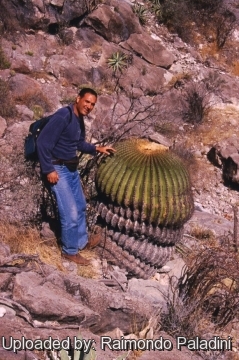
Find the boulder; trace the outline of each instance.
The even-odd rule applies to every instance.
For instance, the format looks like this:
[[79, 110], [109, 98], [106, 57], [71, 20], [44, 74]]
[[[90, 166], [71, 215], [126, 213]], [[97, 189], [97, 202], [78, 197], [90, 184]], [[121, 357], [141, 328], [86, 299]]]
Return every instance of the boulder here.
[[206, 212], [195, 210], [191, 219], [185, 224], [184, 229], [186, 234], [190, 234], [193, 228], [198, 227], [202, 229], [209, 230], [210, 230], [214, 233], [217, 238], [228, 236], [228, 235], [233, 233], [233, 222], [228, 220], [223, 217], [222, 217]]
[[225, 179], [231, 181], [231, 182], [239, 184], [239, 153], [232, 153], [225, 161], [225, 163], [223, 169], [223, 175]]
[[232, 137], [224, 139], [221, 141], [213, 145], [211, 149], [209, 151], [207, 155], [208, 159], [215, 165], [219, 167], [223, 167], [225, 161], [231, 154], [238, 153], [239, 149], [239, 140], [236, 136], [232, 136]]
[[168, 284], [163, 285], [157, 281], [153, 280], [146, 280], [133, 278], [129, 280], [128, 285], [128, 294], [132, 295], [142, 300], [146, 303], [150, 303], [155, 309], [156, 310], [162, 309], [163, 311], [167, 311], [167, 306], [166, 297], [168, 290]]
[[33, 316], [37, 319], [44, 320], [56, 320], [61, 323], [63, 322], [73, 323], [83, 327], [89, 327], [98, 322], [99, 316], [97, 313], [91, 310], [73, 298], [63, 290], [51, 282], [46, 281], [43, 277], [33, 272], [23, 272], [16, 275], [14, 282], [13, 293], [13, 300], [21, 304], [28, 309]]
[[128, 95], [132, 95], [132, 88], [141, 90], [141, 95], [150, 95], [150, 96], [158, 94], [164, 85], [169, 81], [172, 76], [166, 70], [156, 66], [151, 65], [139, 57], [137, 56], [133, 56], [132, 62], [124, 72], [123, 70], [123, 76], [120, 77], [119, 82], [120, 86], [126, 91]]
[[90, 309], [94, 309], [100, 316], [100, 321], [96, 322], [94, 326], [90, 327], [92, 332], [97, 333], [107, 332], [112, 330], [117, 327], [121, 329], [124, 333], [128, 334], [132, 332], [132, 326], [138, 329], [142, 327], [150, 318], [153, 309], [151, 305], [140, 298], [136, 297], [132, 294], [127, 293], [108, 288], [103, 284], [95, 280], [83, 278], [78, 276], [68, 275], [65, 281], [66, 287], [68, 292], [80, 298], [84, 305], [89, 307]]
[[83, 1], [73, 0], [29, 0], [27, 1], [3, 0], [1, 5], [6, 17], [17, 19], [18, 25], [26, 28], [41, 29], [56, 33], [59, 29], [59, 25], [68, 23], [73, 20], [75, 21], [79, 18], [80, 22], [81, 17], [87, 14], [88, 10], [87, 2]]
[[239, 164], [239, 142], [238, 137], [232, 136], [221, 141], [215, 144], [209, 151], [207, 155], [208, 159], [215, 165], [222, 168], [222, 173], [224, 180], [235, 183], [239, 184], [239, 170], [238, 172]]
[[9, 87], [12, 92], [13, 96], [15, 99], [24, 101], [25, 105], [30, 100], [28, 99], [34, 95], [32, 94], [39, 94], [42, 93], [40, 84], [35, 80], [24, 74], [17, 73], [12, 77], [10, 78], [9, 83]]
[[103, 4], [101, 5], [89, 15], [85, 21], [86, 24], [91, 27], [106, 40], [117, 44], [122, 41], [127, 40], [132, 33], [137, 33], [141, 32], [141, 27], [137, 18], [133, 12], [131, 7], [126, 1], [122, 0], [118, 1], [111, 1], [111, 6]]
[[23, 121], [21, 122], [17, 122], [10, 126], [7, 131], [6, 136], [10, 144], [14, 145], [14, 149], [20, 151], [20, 153], [23, 149], [23, 142], [26, 135], [27, 137], [27, 135], [29, 131], [29, 127], [32, 122], [33, 121]]
[[18, 119], [21, 121], [33, 121], [34, 116], [34, 112], [27, 107], [28, 106], [22, 105], [16, 105], [16, 107], [18, 114]]
[[162, 44], [159, 38], [157, 40], [145, 32], [141, 34], [131, 34], [128, 40], [119, 44], [122, 46], [122, 47], [136, 54], [141, 57], [148, 62], [153, 65], [162, 67], [168, 69], [172, 65], [175, 60], [174, 55], [168, 50]]
[[79, 51], [77, 47], [70, 45], [65, 50], [62, 54], [57, 54], [50, 56], [46, 62], [45, 71], [46, 69], [47, 73], [53, 75], [57, 79], [61, 78], [65, 78], [68, 83], [79, 86], [83, 84], [88, 83], [92, 80], [92, 68], [84, 52]]

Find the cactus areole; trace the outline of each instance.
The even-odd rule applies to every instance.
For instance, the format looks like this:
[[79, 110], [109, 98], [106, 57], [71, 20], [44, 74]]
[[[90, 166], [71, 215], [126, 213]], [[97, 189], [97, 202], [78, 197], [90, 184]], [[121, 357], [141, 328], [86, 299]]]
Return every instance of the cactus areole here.
[[147, 226], [160, 227], [180, 228], [191, 216], [193, 211], [193, 201], [189, 176], [188, 172], [182, 160], [168, 149], [167, 147], [144, 139], [129, 139], [115, 144], [116, 153], [103, 159], [99, 167], [96, 177], [96, 184], [99, 195], [102, 197], [102, 201], [110, 212], [112, 218], [117, 211], [122, 216], [130, 221], [142, 223], [146, 224]]

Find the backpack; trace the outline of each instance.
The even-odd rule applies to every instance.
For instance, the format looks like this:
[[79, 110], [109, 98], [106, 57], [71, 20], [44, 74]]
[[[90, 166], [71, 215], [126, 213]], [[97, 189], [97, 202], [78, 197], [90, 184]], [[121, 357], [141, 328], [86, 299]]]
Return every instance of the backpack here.
[[[37, 146], [37, 139], [40, 133], [49, 121], [53, 115], [49, 115], [49, 116], [41, 118], [32, 123], [29, 128], [29, 132], [25, 139], [24, 144], [24, 151], [25, 159], [29, 161], [33, 161], [36, 162], [38, 161]], [[70, 122], [72, 118], [72, 110], [69, 105], [66, 107], [70, 110], [71, 117]]]

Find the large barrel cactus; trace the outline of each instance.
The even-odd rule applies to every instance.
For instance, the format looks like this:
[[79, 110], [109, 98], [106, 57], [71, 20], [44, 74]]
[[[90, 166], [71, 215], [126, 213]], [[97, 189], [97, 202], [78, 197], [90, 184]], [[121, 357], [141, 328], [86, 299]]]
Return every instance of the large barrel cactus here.
[[189, 176], [184, 164], [177, 156], [162, 145], [143, 139], [130, 139], [115, 144], [116, 153], [103, 159], [99, 167], [96, 178], [96, 185], [99, 196], [97, 207], [100, 223], [106, 226], [106, 238], [101, 244], [107, 254], [117, 265], [125, 267], [130, 274], [145, 278], [151, 275], [169, 259], [173, 252], [175, 245], [182, 237], [183, 225], [191, 216], [193, 209], [193, 201]]

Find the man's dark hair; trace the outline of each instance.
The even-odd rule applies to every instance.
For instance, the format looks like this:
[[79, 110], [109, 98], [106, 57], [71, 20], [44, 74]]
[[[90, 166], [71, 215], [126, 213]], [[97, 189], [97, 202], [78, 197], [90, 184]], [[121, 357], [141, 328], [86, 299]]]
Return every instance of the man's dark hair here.
[[78, 95], [81, 97], [84, 97], [85, 94], [89, 93], [93, 95], [97, 98], [97, 94], [96, 91], [91, 88], [82, 88], [79, 93]]

